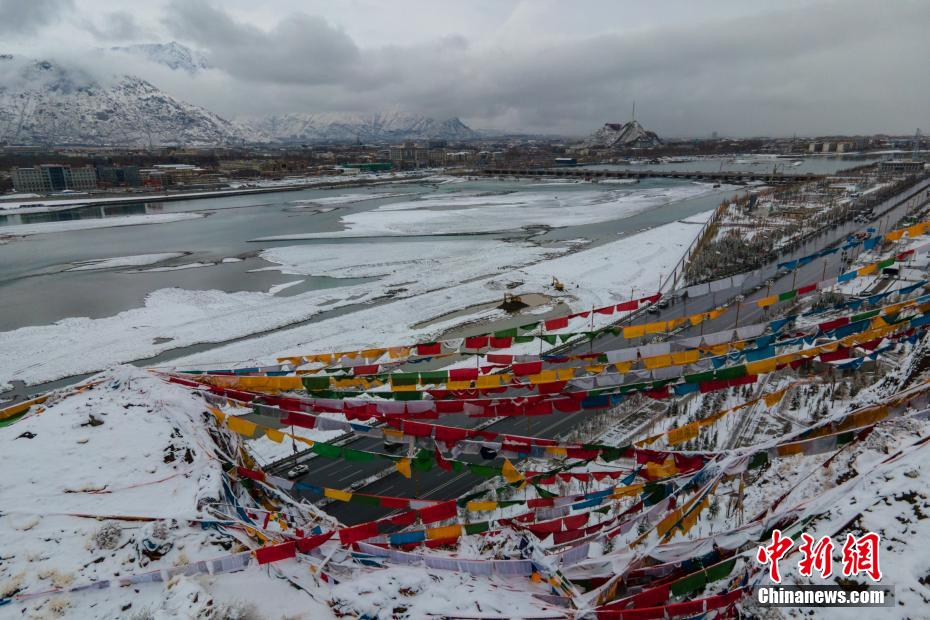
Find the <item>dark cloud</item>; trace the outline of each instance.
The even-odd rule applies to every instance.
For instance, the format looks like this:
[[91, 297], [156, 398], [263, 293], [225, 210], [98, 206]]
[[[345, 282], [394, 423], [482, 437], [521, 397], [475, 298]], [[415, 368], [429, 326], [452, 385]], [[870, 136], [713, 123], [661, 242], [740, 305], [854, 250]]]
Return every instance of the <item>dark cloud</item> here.
[[73, 0], [0, 0], [0, 34], [14, 36], [33, 35], [45, 27], [60, 21], [75, 8]]
[[133, 40], [146, 37], [147, 33], [138, 23], [133, 15], [124, 11], [115, 11], [104, 15], [99, 21], [86, 21], [86, 29], [98, 39], [106, 41], [122, 41]]
[[[206, 0], [175, 0], [164, 7], [160, 24], [174, 37], [203, 52], [213, 69], [191, 76], [123, 58], [116, 65], [120, 71], [137, 72], [173, 94], [228, 116], [291, 112], [372, 112], [391, 108], [443, 118], [459, 116], [477, 128], [582, 135], [609, 121], [625, 120], [635, 99], [638, 119], [662, 135], [750, 135], [905, 132], [930, 125], [930, 73], [926, 66], [930, 45], [925, 29], [930, 20], [930, 2], [901, 0], [896, 2], [794, 0], [731, 10], [716, 4], [708, 14], [690, 4], [664, 4], [673, 16], [641, 15], [637, 27], [606, 34], [585, 34], [611, 30], [608, 16], [604, 25], [568, 19], [572, 11], [586, 11], [585, 20], [600, 7], [616, 19], [616, 5], [592, 0], [580, 5], [530, 2], [517, 8], [498, 27], [467, 37], [454, 35], [456, 23], [436, 23], [436, 37], [421, 34], [412, 42], [399, 35], [380, 37], [392, 43], [373, 45], [359, 35], [356, 39], [319, 16], [279, 10], [280, 17], [261, 26]], [[564, 11], [566, 28], [560, 31], [559, 11]], [[122, 33], [128, 36], [134, 27], [131, 19]], [[415, 10], [397, 2], [396, 11]]]
[[335, 83], [347, 78], [346, 73], [356, 68], [361, 53], [352, 40], [342, 31], [332, 27], [322, 18], [298, 13], [286, 17], [270, 30], [266, 31], [232, 18], [220, 9], [201, 0], [177, 0], [169, 5], [165, 24], [176, 37], [192, 41], [207, 51], [211, 64], [239, 78], [256, 81], [295, 84], [320, 84]]

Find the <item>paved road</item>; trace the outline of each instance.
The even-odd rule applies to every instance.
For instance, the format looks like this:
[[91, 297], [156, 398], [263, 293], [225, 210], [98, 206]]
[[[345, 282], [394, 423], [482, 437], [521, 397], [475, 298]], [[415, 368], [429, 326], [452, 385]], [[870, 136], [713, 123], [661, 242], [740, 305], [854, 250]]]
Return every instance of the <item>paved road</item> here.
[[[409, 480], [395, 472], [356, 490], [366, 493], [443, 500], [459, 497], [484, 480], [467, 472], [453, 475], [434, 467], [431, 472], [414, 472], [414, 478]], [[846, 270], [839, 252], [815, 261], [793, 272], [777, 277], [776, 263], [765, 266], [757, 278], [747, 278], [742, 287], [749, 300], [791, 290], [803, 284], [838, 275]], [[298, 479], [313, 485], [344, 488], [389, 469], [381, 462], [350, 462], [313, 457], [310, 472]], [[538, 418], [515, 417], [502, 419], [488, 427], [491, 431], [551, 438], [563, 436], [590, 416], [584, 412], [574, 414], [546, 416]], [[871, 226], [887, 232], [907, 212], [902, 206], [885, 212], [881, 206], [874, 210], [880, 216], [869, 224], [848, 223], [827, 231], [778, 261], [783, 261], [808, 255], [844, 239], [848, 235]], [[680, 300], [659, 313], [647, 315], [649, 321], [660, 320], [706, 311], [724, 303], [738, 291], [733, 290], [690, 300]], [[395, 511], [380, 507], [332, 501], [324, 507], [327, 512], [349, 525], [382, 517]], [[678, 335], [686, 336], [710, 333], [733, 327], [737, 324], [737, 314], [732, 309], [716, 320], [685, 330]], [[594, 350], [607, 350], [635, 346], [637, 342], [606, 334], [593, 343]], [[738, 324], [745, 325], [770, 320], [763, 309], [752, 306], [740, 309]], [[485, 423], [486, 419], [456, 415], [442, 417], [441, 424], [470, 428]], [[383, 442], [359, 437], [344, 444], [360, 450], [384, 451]], [[582, 344], [570, 350], [574, 353], [587, 352], [592, 345]], [[753, 287], [773, 279], [771, 287], [751, 292]], [[308, 495], [307, 499], [319, 499]]]

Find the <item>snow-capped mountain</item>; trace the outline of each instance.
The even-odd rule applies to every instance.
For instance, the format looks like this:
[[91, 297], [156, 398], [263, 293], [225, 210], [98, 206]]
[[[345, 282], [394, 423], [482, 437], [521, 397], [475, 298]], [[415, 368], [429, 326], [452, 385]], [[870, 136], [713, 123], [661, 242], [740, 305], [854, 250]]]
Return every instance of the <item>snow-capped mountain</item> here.
[[166, 43], [150, 43], [111, 47], [110, 51], [124, 53], [144, 58], [153, 62], [164, 65], [174, 70], [182, 70], [194, 74], [211, 67], [203, 55], [175, 41]]
[[80, 70], [64, 67], [48, 61], [33, 61], [3, 55], [0, 59], [0, 142], [30, 144], [130, 145], [143, 146], [173, 144], [219, 144], [243, 141], [239, 129], [225, 119], [205, 109], [182, 101], [160, 90], [151, 83], [134, 76], [118, 76], [106, 83]]
[[622, 149], [626, 148], [646, 148], [653, 147], [663, 144], [656, 133], [645, 129], [638, 121], [633, 120], [626, 123], [608, 123], [584, 140], [583, 146], [590, 148]]
[[[0, 54], [0, 143], [26, 144], [152, 146], [177, 144], [202, 145], [253, 143], [373, 142], [380, 143], [430, 139], [456, 141], [472, 140], [481, 136], [457, 118], [441, 120], [397, 110], [372, 114], [328, 113], [291, 113], [232, 122], [206, 109], [186, 102], [163, 91], [147, 80], [131, 75], [101, 77], [69, 64]], [[139, 54], [178, 70], [193, 73], [207, 66], [196, 53], [176, 43], [138, 45], [115, 49], [120, 52]]]
[[481, 135], [466, 125], [457, 117], [441, 121], [428, 117], [396, 111], [371, 114], [338, 114], [290, 113], [257, 118], [242, 119], [238, 124], [247, 132], [273, 142], [386, 142], [420, 139], [431, 139], [457, 141], [477, 139]]

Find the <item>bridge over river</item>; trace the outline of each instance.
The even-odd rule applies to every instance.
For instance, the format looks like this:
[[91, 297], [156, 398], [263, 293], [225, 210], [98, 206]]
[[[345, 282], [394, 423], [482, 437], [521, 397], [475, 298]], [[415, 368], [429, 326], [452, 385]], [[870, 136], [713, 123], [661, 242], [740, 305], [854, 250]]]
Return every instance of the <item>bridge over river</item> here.
[[771, 172], [731, 171], [733, 170], [714, 172], [703, 171], [639, 170], [598, 170], [575, 167], [565, 167], [563, 168], [483, 168], [478, 171], [481, 175], [494, 176], [551, 177], [593, 179], [605, 178], [618, 179], [637, 179], [661, 177], [686, 179], [724, 183], [742, 183], [758, 181], [773, 185], [782, 185], [819, 179], [821, 175], [809, 174], [790, 174]]

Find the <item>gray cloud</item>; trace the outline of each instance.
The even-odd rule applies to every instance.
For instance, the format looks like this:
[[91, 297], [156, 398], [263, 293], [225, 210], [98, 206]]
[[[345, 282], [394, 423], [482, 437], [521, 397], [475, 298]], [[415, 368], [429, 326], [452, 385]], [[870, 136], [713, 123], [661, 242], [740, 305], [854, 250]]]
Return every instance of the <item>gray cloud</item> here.
[[[274, 20], [249, 3], [252, 13], [236, 12], [202, 0], [174, 0], [161, 8], [160, 25], [172, 36], [203, 52], [214, 69], [192, 76], [124, 58], [116, 65], [120, 71], [136, 72], [175, 95], [228, 116], [286, 112], [370, 112], [392, 108], [444, 118], [459, 115], [472, 126], [581, 136], [608, 121], [625, 120], [635, 99], [638, 119], [662, 135], [706, 135], [714, 131], [735, 135], [762, 135], [903, 132], [930, 125], [930, 71], [925, 67], [930, 49], [924, 26], [930, 22], [930, 3], [912, 0], [881, 4], [865, 1], [786, 0], [766, 5], [715, 5], [708, 10], [670, 1], [662, 7], [673, 15], [648, 14], [638, 3], [626, 8], [593, 0], [572, 7], [561, 3], [513, 5], [497, 26], [485, 20], [479, 29], [455, 35], [457, 22], [441, 23], [434, 12], [427, 22], [419, 12], [411, 16], [430, 36], [383, 35], [374, 45], [361, 33], [354, 37], [325, 18], [300, 12], [300, 2], [289, 11], [277, 5]], [[354, 32], [372, 32], [376, 25], [362, 8], [357, 16], [340, 4], [343, 23], [361, 25]], [[632, 12], [626, 30], [610, 28], [629, 8]], [[314, 10], [326, 12], [326, 3], [316, 3]]]
[[210, 63], [236, 77], [249, 80], [299, 84], [324, 84], [337, 82], [356, 67], [360, 54], [358, 47], [344, 32], [332, 27], [323, 18], [297, 13], [289, 16], [267, 31], [233, 19], [224, 12], [202, 0], [175, 0], [168, 8], [165, 24], [177, 37], [195, 41], [207, 51]]
[[0, 34], [15, 36], [33, 35], [45, 27], [58, 22], [75, 7], [73, 0], [32, 0], [25, 2], [18, 0], [0, 0]]
[[142, 38], [146, 37], [146, 32], [138, 23], [133, 15], [124, 11], [115, 11], [106, 14], [98, 21], [87, 20], [86, 28], [98, 39], [110, 42], [118, 42]]

